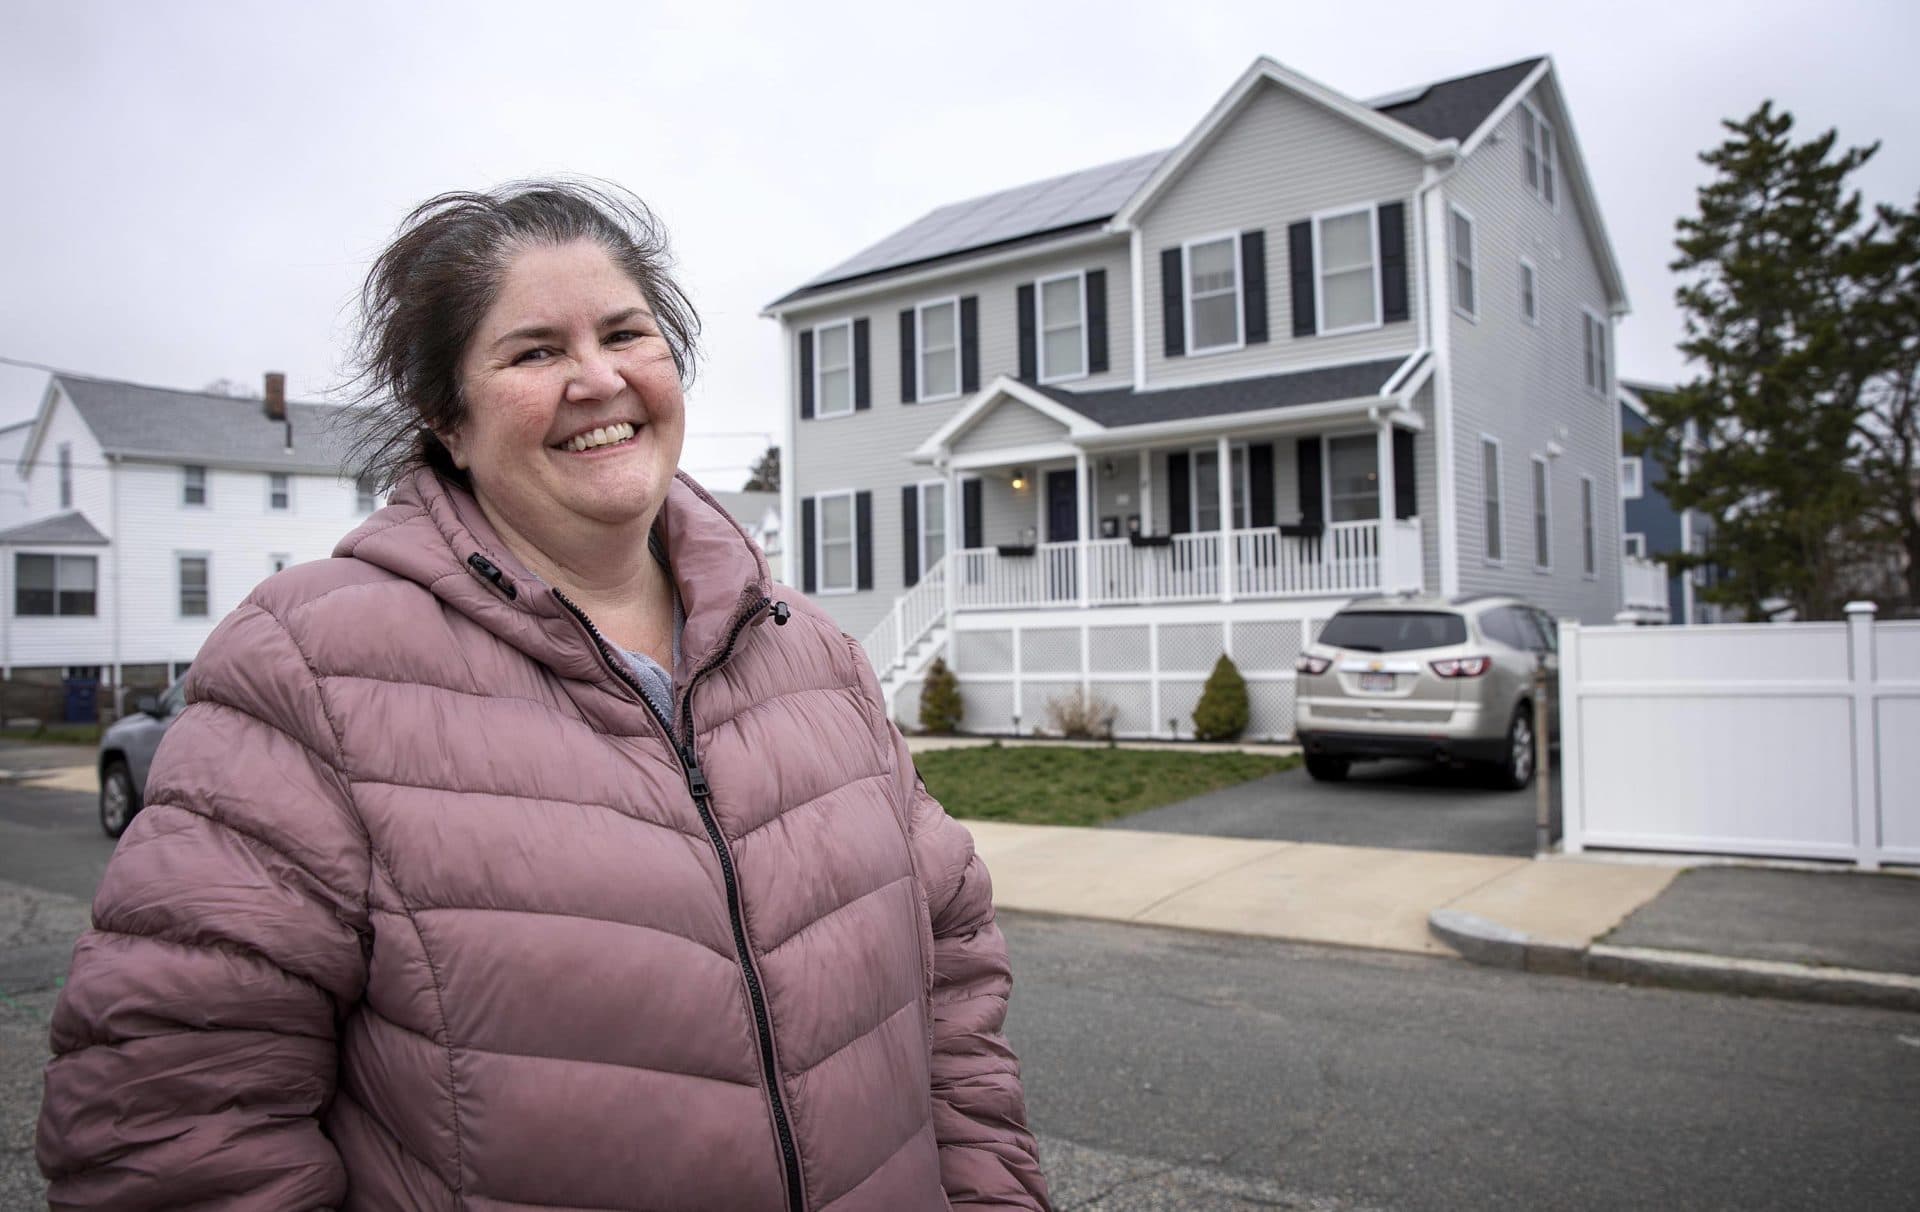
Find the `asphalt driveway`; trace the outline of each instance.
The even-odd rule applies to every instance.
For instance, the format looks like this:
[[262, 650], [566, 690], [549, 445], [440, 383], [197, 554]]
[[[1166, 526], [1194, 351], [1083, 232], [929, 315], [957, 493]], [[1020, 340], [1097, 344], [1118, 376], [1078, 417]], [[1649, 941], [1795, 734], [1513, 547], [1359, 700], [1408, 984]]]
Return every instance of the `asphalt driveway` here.
[[[1415, 762], [1382, 761], [1355, 765], [1346, 783], [1318, 783], [1298, 768], [1113, 821], [1106, 827], [1188, 834], [1524, 857], [1535, 853], [1536, 789], [1517, 792], [1489, 790], [1478, 771], [1455, 771]], [[1560, 835], [1558, 773], [1555, 768], [1551, 837]]]

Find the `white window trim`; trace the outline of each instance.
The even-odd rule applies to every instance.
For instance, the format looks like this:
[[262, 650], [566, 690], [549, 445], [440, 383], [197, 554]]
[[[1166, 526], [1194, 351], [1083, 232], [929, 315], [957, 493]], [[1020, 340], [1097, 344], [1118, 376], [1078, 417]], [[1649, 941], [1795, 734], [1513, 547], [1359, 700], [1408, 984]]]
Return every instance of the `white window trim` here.
[[[267, 476], [266, 495], [266, 508], [269, 513], [281, 513], [290, 514], [295, 511], [295, 476], [289, 472], [278, 473], [268, 472]], [[283, 508], [273, 505], [274, 481], [275, 476], [285, 476], [287, 505]]]
[[[6, 558], [6, 569], [12, 580], [6, 607], [9, 617], [17, 619], [70, 618], [101, 618], [100, 558], [96, 555], [70, 552], [16, 549]], [[48, 614], [20, 614], [18, 608], [19, 578], [19, 562], [22, 557], [34, 557], [45, 556], [53, 561], [53, 608]], [[64, 613], [59, 609], [62, 590], [61, 569], [63, 562], [69, 560], [87, 560], [93, 564], [94, 610], [87, 614]]]
[[[1377, 203], [1369, 203], [1363, 206], [1337, 208], [1312, 214], [1314, 292], [1316, 336], [1328, 336], [1372, 330], [1383, 326], [1383, 290], [1378, 230]], [[1365, 212], [1368, 216], [1367, 227], [1373, 275], [1374, 316], [1372, 322], [1350, 325], [1337, 329], [1323, 327], [1325, 318], [1323, 253], [1325, 242], [1321, 231], [1324, 222]]]
[[1645, 479], [1643, 458], [1639, 456], [1621, 456], [1620, 461], [1620, 493], [1623, 501], [1641, 499], [1644, 494]]
[[[209, 509], [211, 502], [211, 480], [210, 469], [203, 465], [181, 465], [181, 484], [179, 500], [180, 507], [188, 509]], [[202, 498], [201, 502], [188, 502], [185, 497], [189, 484], [189, 473], [196, 468], [200, 471]]]
[[1582, 570], [1584, 579], [1597, 581], [1600, 562], [1600, 544], [1597, 487], [1594, 476], [1583, 474], [1579, 478], [1581, 489], [1582, 531], [1581, 550]]
[[[1471, 212], [1456, 204], [1450, 204], [1447, 241], [1449, 299], [1454, 313], [1476, 324], [1482, 281], [1478, 271], [1478, 237], [1477, 224]], [[1454, 217], [1465, 220], [1468, 226], [1471, 246], [1465, 263], [1472, 281], [1474, 298], [1471, 310], [1461, 304], [1459, 297], [1457, 269], [1460, 263], [1455, 238]]]
[[[1510, 511], [1507, 506], [1509, 501], [1504, 489], [1504, 447], [1500, 439], [1483, 432], [1480, 436], [1481, 516], [1483, 534], [1481, 551], [1485, 564], [1502, 568], [1505, 564], [1507, 523]], [[1491, 498], [1498, 501], [1500, 518], [1497, 536], [1499, 540], [1499, 556], [1487, 555], [1486, 533], [1487, 503], [1490, 498], [1485, 473], [1485, 455], [1488, 445], [1494, 449], [1494, 475]]]
[[943, 540], [945, 553], [950, 554], [954, 549], [951, 501], [946, 499], [947, 482], [943, 479], [918, 481], [916, 485], [919, 495], [916, 504], [916, 545], [920, 577], [924, 578], [930, 566], [928, 555], [927, 499], [930, 492], [937, 492], [943, 500]]
[[[293, 562], [290, 553], [278, 552], [268, 554], [268, 575], [273, 575], [277, 572], [291, 567]], [[275, 566], [277, 562], [281, 567], [276, 570]]]
[[1622, 548], [1623, 556], [1630, 558], [1647, 559], [1646, 535], [1642, 532], [1624, 532], [1622, 536]]
[[[812, 331], [812, 391], [814, 404], [813, 419], [832, 419], [854, 415], [856, 411], [855, 358], [853, 331], [854, 319], [850, 316], [827, 323], [817, 324]], [[822, 333], [837, 328], [845, 328], [847, 336], [848, 403], [846, 408], [830, 411], [824, 409], [824, 396], [821, 386], [823, 364], [820, 352]]]
[[1521, 255], [1518, 259], [1519, 266], [1523, 272], [1525, 284], [1530, 284], [1532, 307], [1530, 313], [1527, 309], [1528, 292], [1523, 289], [1520, 295], [1521, 307], [1521, 319], [1530, 326], [1538, 328], [1540, 304], [1540, 280], [1537, 267], [1530, 258]]
[[[1358, 437], [1372, 438], [1377, 443], [1379, 433], [1375, 430], [1358, 429], [1341, 432], [1323, 433], [1320, 437], [1321, 449], [1322, 517], [1326, 526], [1338, 525], [1333, 518], [1331, 445], [1334, 440]], [[1377, 515], [1372, 521], [1377, 523], [1386, 520]]]
[[[174, 550], [172, 563], [174, 574], [173, 599], [177, 619], [183, 621], [215, 618], [212, 584], [212, 552], [205, 550]], [[205, 615], [189, 615], [184, 612], [182, 599], [184, 587], [182, 562], [190, 557], [205, 560], [207, 609]]]
[[[856, 489], [845, 489], [815, 494], [814, 500], [815, 520], [814, 550], [811, 554], [815, 574], [816, 596], [838, 596], [859, 592], [859, 536]], [[824, 579], [825, 571], [824, 550], [826, 543], [823, 503], [831, 498], [845, 498], [847, 502], [851, 559], [849, 563], [850, 582], [847, 587], [828, 587]]]
[[[915, 403], [936, 402], [954, 399], [962, 395], [960, 298], [956, 295], [923, 301], [915, 305], [915, 358], [916, 388]], [[951, 304], [953, 319], [954, 390], [937, 395], [925, 394], [927, 353], [925, 313], [928, 309]], [[849, 368], [852, 366], [851, 330], [849, 330]]]
[[[1086, 279], [1085, 269], [1043, 277], [1035, 281], [1037, 362], [1040, 383], [1066, 382], [1087, 378], [1090, 374]], [[1076, 278], [1079, 284], [1081, 349], [1080, 369], [1078, 373], [1059, 375], [1050, 374], [1046, 365], [1047, 329], [1045, 310], [1045, 288], [1049, 283]]]
[[[1543, 203], [1549, 205], [1557, 214], [1560, 204], [1559, 199], [1564, 191], [1558, 158], [1558, 137], [1551, 123], [1546, 120], [1537, 106], [1528, 101], [1522, 101], [1519, 106], [1532, 118], [1534, 133], [1533, 147], [1536, 157], [1537, 167], [1535, 183], [1528, 190]], [[1550, 179], [1554, 182], [1552, 197], [1548, 199], [1546, 182]], [[1545, 149], [1543, 153], [1543, 129]]]
[[[370, 475], [363, 477], [356, 476], [352, 482], [355, 516], [363, 516], [375, 512], [380, 508], [378, 488], [374, 477]], [[365, 494], [368, 499], [368, 504], [364, 509], [361, 505], [362, 490], [361, 486], [363, 479], [371, 485]]]
[[[1185, 241], [1182, 245], [1182, 296], [1187, 344], [1186, 355], [1199, 356], [1236, 351], [1245, 348], [1245, 292], [1242, 274], [1240, 232], [1236, 230], [1210, 234]], [[1196, 332], [1193, 322], [1192, 271], [1192, 248], [1214, 243], [1229, 239], [1232, 244], [1233, 293], [1236, 319], [1236, 340], [1229, 344], [1199, 347], [1194, 343]]]
[[[1609, 328], [1601, 314], [1590, 308], [1582, 307], [1583, 321], [1583, 379], [1588, 391], [1603, 397], [1608, 396], [1608, 383], [1610, 376]], [[1585, 358], [1585, 336], [1584, 325], [1590, 322], [1594, 327], [1595, 339], [1596, 369], [1598, 373], [1598, 382], [1588, 382]]]
[[[1232, 529], [1250, 529], [1251, 509], [1251, 491], [1249, 441], [1230, 442], [1229, 457], [1230, 463], [1234, 452], [1240, 452], [1240, 472], [1233, 486], [1240, 508], [1231, 511], [1235, 514], [1233, 521], [1239, 523], [1245, 521], [1246, 525], [1236, 525]], [[1199, 495], [1196, 486], [1199, 481], [1198, 462], [1200, 456], [1218, 456], [1218, 447], [1214, 444], [1188, 448], [1189, 464], [1189, 530], [1193, 533], [1201, 533], [1199, 521]], [[1230, 505], [1222, 508], [1223, 517], [1231, 509]], [[1217, 485], [1217, 466], [1213, 474]]]
[[[1553, 570], [1552, 495], [1551, 464], [1547, 457], [1538, 453], [1529, 455], [1530, 469], [1529, 491], [1530, 523], [1529, 537], [1535, 572], [1549, 573]], [[1540, 468], [1542, 491], [1535, 495], [1531, 472], [1532, 465]], [[1546, 562], [1540, 562], [1539, 538], [1543, 519], [1546, 539]]]

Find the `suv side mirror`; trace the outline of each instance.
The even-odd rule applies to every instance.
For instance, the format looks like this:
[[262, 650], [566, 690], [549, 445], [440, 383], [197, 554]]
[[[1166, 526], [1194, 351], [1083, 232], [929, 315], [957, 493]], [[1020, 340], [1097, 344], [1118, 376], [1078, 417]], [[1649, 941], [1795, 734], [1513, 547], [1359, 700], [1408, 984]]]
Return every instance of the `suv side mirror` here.
[[136, 703], [136, 710], [154, 718], [164, 718], [165, 713], [157, 697], [150, 695], [140, 696]]

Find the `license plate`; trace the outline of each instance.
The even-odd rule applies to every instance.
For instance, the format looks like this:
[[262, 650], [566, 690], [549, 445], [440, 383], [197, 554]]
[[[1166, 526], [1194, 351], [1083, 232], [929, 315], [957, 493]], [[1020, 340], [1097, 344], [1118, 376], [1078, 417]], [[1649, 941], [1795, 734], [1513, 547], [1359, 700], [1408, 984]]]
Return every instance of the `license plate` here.
[[1395, 675], [1390, 673], [1360, 673], [1359, 678], [1359, 687], [1362, 691], [1375, 692], [1392, 692], [1395, 687]]

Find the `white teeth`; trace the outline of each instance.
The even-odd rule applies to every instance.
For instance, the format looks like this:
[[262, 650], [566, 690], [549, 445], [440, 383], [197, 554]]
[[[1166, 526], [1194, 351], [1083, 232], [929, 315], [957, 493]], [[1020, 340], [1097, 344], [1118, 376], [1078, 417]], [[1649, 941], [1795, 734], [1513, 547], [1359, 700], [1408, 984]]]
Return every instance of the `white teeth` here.
[[578, 436], [563, 444], [563, 448], [572, 452], [580, 452], [600, 446], [615, 444], [626, 441], [634, 436], [635, 429], [632, 424], [623, 422], [610, 426], [602, 427]]

